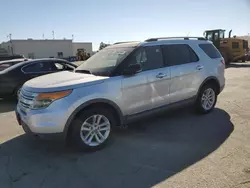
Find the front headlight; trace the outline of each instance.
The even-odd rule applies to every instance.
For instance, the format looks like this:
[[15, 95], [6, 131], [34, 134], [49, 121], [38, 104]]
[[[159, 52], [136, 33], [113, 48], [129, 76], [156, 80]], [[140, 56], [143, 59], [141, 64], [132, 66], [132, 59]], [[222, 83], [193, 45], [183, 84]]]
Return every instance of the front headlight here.
[[34, 109], [39, 109], [48, 107], [50, 104], [56, 100], [63, 98], [71, 94], [72, 90], [67, 90], [63, 91], [56, 92], [44, 93], [38, 93], [38, 94], [35, 99], [33, 103], [31, 108]]

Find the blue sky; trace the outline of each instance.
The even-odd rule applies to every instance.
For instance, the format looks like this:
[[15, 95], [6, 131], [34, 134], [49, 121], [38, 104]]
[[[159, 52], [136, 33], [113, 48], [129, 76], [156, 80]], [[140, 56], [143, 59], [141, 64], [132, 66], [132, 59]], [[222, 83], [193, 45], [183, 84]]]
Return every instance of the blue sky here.
[[247, 35], [250, 31], [250, 0], [153, 0], [128, 0], [124, 1], [118, 0], [70, 0], [14, 0], [10, 1], [4, 0], [0, 0], [1, 8], [0, 42], [7, 40], [7, 35], [12, 32], [12, 39], [27, 39], [25, 38], [42, 39], [43, 33], [46, 39], [52, 38], [52, 30], [55, 30], [55, 39], [71, 38], [74, 33], [74, 41], [81, 42], [88, 41], [93, 42], [94, 50], [98, 48], [101, 41], [108, 43], [113, 43], [118, 41], [135, 40], [143, 40], [150, 37], [173, 36], [185, 36], [188, 34], [191, 36], [202, 36], [203, 31], [207, 29], [221, 28], [229, 30], [233, 29], [232, 35]]

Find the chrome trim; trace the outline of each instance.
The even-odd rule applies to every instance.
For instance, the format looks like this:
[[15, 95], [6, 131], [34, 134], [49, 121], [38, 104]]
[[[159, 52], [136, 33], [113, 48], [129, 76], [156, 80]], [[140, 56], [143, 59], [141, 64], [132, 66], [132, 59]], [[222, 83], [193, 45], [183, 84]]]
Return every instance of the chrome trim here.
[[18, 103], [22, 108], [27, 109], [31, 109], [31, 107], [35, 100], [35, 97], [39, 94], [31, 92], [23, 89], [21, 89], [18, 101]]

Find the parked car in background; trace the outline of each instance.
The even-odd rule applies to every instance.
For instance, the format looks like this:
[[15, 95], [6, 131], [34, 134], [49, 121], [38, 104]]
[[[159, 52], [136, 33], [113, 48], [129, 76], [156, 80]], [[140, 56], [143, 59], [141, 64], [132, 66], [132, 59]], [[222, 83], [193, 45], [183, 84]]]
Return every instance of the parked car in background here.
[[3, 98], [13, 96], [17, 96], [19, 90], [26, 81], [33, 78], [43, 75], [51, 73], [63, 71], [67, 70], [69, 71], [73, 71], [77, 66], [65, 60], [59, 59], [50, 58], [46, 59], [41, 59], [31, 60], [23, 59], [4, 61], [0, 62], [0, 98]]
[[144, 42], [132, 42], [116, 44], [103, 49], [88, 59], [73, 72], [63, 72], [47, 75], [30, 80], [24, 84], [20, 92], [18, 104], [16, 110], [16, 115], [18, 122], [27, 133], [32, 133], [36, 135], [42, 134], [56, 134], [61, 133], [72, 140], [75, 145], [82, 149], [92, 150], [96, 150], [104, 146], [110, 137], [114, 128], [120, 127], [134, 121], [157, 113], [173, 107], [184, 106], [188, 104], [194, 106], [199, 113], [208, 113], [213, 110], [217, 100], [217, 96], [223, 90], [225, 82], [224, 72], [225, 66], [225, 62], [220, 53], [212, 43], [202, 38], [194, 38], [186, 37], [181, 39], [157, 38], [149, 39]]

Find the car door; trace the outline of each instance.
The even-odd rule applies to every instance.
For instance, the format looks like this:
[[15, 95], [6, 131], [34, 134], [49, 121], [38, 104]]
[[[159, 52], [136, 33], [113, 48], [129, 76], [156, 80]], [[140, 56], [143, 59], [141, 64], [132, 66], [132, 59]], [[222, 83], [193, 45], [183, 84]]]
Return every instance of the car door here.
[[133, 56], [131, 61], [129, 61], [128, 65], [134, 63], [138, 63], [141, 65], [142, 71], [132, 76], [124, 76], [122, 83], [122, 91], [126, 114], [130, 115], [138, 113], [155, 108], [164, 104], [168, 104], [169, 84], [170, 75], [169, 72], [169, 68], [164, 67], [161, 50], [160, 46], [149, 46], [147, 47], [141, 47]]
[[38, 60], [40, 61], [35, 61], [29, 64], [24, 66], [23, 68], [22, 66], [22, 71], [24, 74], [26, 78], [26, 80], [27, 80], [40, 76], [51, 73], [53, 73], [52, 67], [51, 66], [50, 61], [44, 61]]
[[170, 44], [162, 46], [164, 59], [167, 65], [169, 66], [171, 75], [170, 90], [169, 99], [171, 104], [180, 101], [194, 97], [196, 94], [202, 81], [203, 65], [194, 51], [188, 44]]

